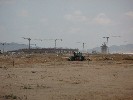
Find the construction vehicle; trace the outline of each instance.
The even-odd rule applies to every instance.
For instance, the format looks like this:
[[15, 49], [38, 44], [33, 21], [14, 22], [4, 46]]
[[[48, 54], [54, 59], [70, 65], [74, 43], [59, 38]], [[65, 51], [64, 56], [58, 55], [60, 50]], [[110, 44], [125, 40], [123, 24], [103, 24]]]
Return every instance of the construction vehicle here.
[[70, 61], [81, 61], [85, 60], [85, 57], [81, 55], [83, 54], [80, 52], [76, 52], [78, 53], [74, 52], [72, 57], [71, 55], [68, 59]]

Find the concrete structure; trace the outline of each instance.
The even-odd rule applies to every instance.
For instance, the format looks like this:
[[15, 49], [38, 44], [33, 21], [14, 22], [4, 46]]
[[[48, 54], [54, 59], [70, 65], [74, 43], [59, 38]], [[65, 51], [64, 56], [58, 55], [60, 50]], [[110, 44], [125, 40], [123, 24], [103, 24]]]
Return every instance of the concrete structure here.
[[30, 53], [69, 53], [78, 52], [78, 49], [70, 49], [56, 48], [38, 48], [34, 49], [29, 49], [31, 50], [27, 49], [22, 49], [11, 51], [8, 52], [15, 52], [18, 53], [16, 52]]
[[101, 53], [106, 54], [108, 53], [108, 46], [104, 43], [103, 45], [102, 43], [101, 49]]

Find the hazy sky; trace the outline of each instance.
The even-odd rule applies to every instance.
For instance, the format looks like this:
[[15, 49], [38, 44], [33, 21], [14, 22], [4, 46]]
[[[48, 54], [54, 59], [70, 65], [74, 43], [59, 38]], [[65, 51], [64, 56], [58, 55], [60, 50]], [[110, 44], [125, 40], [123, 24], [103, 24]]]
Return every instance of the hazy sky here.
[[[54, 41], [50, 41], [46, 40], [41, 42], [33, 39], [63, 39], [63, 41], [57, 41], [57, 47], [80, 48], [81, 50], [82, 46], [82, 43], [85, 42], [85, 48], [88, 49], [98, 46], [101, 46], [104, 41], [106, 41], [107, 40], [101, 37], [104, 37], [109, 36], [109, 45], [119, 45], [124, 44], [133, 43], [133, 0], [0, 0], [0, 42], [15, 42], [28, 44], [28, 41], [20, 37], [29, 37], [32, 39], [31, 42], [33, 44], [37, 44], [38, 46], [45, 47], [54, 47]], [[122, 36], [120, 37], [112, 37], [114, 36]], [[77, 42], [82, 42], [80, 43], [75, 43]]]

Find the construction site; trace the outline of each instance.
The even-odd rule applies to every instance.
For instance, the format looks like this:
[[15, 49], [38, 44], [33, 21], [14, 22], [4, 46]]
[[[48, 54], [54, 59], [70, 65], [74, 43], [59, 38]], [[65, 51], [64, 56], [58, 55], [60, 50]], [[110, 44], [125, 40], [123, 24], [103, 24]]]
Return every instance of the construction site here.
[[[133, 55], [128, 54], [110, 54], [108, 48], [107, 43], [108, 45], [108, 40], [102, 44], [101, 49], [101, 53], [97, 54], [98, 53], [85, 53], [79, 52], [79, 49], [66, 49], [54, 47], [55, 48], [30, 48], [30, 38], [29, 41], [29, 48], [22, 49], [5, 52], [0, 54], [0, 81], [1, 79], [0, 86], [0, 100], [58, 100], [132, 100], [133, 98], [132, 93], [133, 95], [133, 79], [132, 81], [133, 73]], [[83, 49], [85, 44], [83, 43]], [[5, 49], [1, 49], [2, 52]]]
[[133, 0], [0, 0], [0, 100], [133, 100]]

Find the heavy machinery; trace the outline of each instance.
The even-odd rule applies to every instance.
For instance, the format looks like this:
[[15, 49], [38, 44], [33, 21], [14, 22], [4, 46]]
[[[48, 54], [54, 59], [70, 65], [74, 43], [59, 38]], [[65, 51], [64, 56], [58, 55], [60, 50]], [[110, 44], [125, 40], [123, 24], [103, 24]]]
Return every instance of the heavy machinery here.
[[80, 52], [76, 52], [78, 53], [74, 52], [72, 57], [71, 55], [68, 59], [70, 61], [81, 61], [85, 60], [85, 57], [81, 55], [83, 54]]

